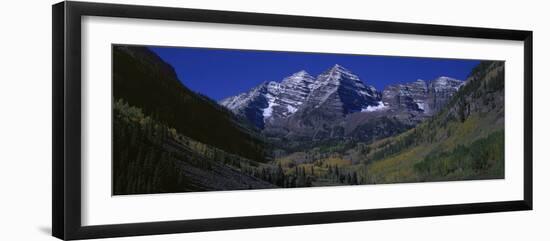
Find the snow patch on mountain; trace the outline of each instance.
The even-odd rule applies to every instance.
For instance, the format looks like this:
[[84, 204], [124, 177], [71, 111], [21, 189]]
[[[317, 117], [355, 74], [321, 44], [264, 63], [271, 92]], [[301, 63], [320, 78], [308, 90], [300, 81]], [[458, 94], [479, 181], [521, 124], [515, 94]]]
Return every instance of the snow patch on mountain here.
[[288, 112], [293, 114], [294, 113], [299, 109], [293, 106], [289, 105], [287, 107]]
[[384, 110], [388, 108], [389, 107], [382, 102], [383, 101], [378, 101], [378, 105], [374, 106], [367, 106], [367, 107], [362, 109], [361, 112], [371, 112]]
[[415, 102], [419, 110], [420, 110], [424, 111], [425, 109], [425, 103], [422, 101], [417, 101]]
[[263, 113], [264, 119], [266, 119], [272, 116], [273, 111], [273, 107], [276, 106], [277, 106], [277, 104], [270, 100], [269, 102], [268, 100], [268, 107], [264, 109], [263, 108]]

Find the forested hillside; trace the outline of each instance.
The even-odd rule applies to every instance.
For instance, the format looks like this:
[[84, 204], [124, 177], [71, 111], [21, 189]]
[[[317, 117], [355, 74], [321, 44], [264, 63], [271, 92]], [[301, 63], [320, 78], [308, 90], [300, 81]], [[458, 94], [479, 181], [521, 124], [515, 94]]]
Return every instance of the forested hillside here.
[[474, 69], [466, 83], [450, 101], [447, 106], [431, 119], [400, 135], [381, 140], [369, 145], [354, 150], [362, 154], [362, 163], [367, 164], [368, 182], [377, 183], [412, 181], [454, 180], [494, 178], [504, 178], [504, 62], [483, 62]]
[[248, 122], [240, 120], [233, 114], [209, 99], [191, 91], [180, 82], [174, 70], [154, 53], [144, 47], [113, 46], [113, 89], [114, 101], [123, 100], [131, 106], [139, 107], [145, 114], [171, 127], [175, 128], [182, 134], [201, 142], [214, 145], [226, 151], [259, 161], [263, 161], [266, 156], [265, 149], [265, 144], [261, 137], [253, 131], [251, 126], [247, 126]]
[[130, 106], [120, 99], [113, 104], [113, 191], [114, 195], [199, 191], [275, 188], [276, 186], [251, 175], [251, 168], [260, 168], [266, 165], [200, 142], [178, 133], [176, 129], [170, 127], [144, 114], [140, 108]]
[[156, 54], [143, 47], [113, 46], [113, 194], [128, 194], [239, 189], [275, 187], [271, 184], [254, 177], [244, 172], [248, 165], [257, 166], [268, 160], [266, 146], [261, 136], [254, 131], [254, 127], [209, 99], [188, 89], [180, 83], [172, 67], [160, 59]]

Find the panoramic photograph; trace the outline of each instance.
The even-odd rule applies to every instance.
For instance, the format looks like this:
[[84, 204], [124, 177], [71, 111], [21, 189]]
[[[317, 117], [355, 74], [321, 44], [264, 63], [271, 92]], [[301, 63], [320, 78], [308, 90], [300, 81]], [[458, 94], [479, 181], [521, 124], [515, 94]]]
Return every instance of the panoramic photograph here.
[[297, 52], [153, 46], [112, 45], [112, 195], [118, 195], [338, 186], [499, 179], [504, 179], [504, 61]]

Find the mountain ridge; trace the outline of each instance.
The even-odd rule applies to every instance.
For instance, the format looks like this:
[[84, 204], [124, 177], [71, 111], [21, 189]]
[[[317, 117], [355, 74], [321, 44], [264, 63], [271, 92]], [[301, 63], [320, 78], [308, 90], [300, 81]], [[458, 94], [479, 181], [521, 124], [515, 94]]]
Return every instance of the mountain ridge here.
[[[280, 82], [274, 81], [265, 81], [247, 91], [237, 95], [225, 98], [218, 102], [236, 114], [244, 116], [257, 126], [263, 129], [270, 120], [290, 117], [302, 109], [317, 109], [324, 105], [332, 107], [332, 111], [346, 115], [357, 112], [369, 112], [390, 109], [406, 109], [433, 114], [463, 85], [464, 81], [445, 76], [441, 76], [433, 80], [424, 80], [420, 79], [410, 82], [388, 85], [381, 91], [370, 85], [366, 85], [358, 76], [339, 64], [336, 64], [315, 77], [311, 76], [307, 71], [302, 70], [284, 78]], [[263, 116], [263, 122], [259, 115]]]
[[[224, 106], [237, 115], [246, 119], [259, 128], [266, 135], [282, 141], [286, 139], [307, 141], [316, 140], [355, 138], [360, 136], [352, 133], [356, 131], [362, 133], [366, 132], [374, 136], [362, 137], [362, 139], [384, 137], [395, 134], [410, 128], [437, 113], [465, 82], [451, 77], [442, 76], [432, 80], [418, 80], [411, 82], [387, 85], [381, 92], [371, 85], [365, 84], [355, 73], [336, 63], [314, 78], [307, 71], [301, 70], [279, 81], [266, 81], [248, 91], [219, 101], [220, 105]], [[391, 133], [377, 130], [388, 125], [394, 127]]]

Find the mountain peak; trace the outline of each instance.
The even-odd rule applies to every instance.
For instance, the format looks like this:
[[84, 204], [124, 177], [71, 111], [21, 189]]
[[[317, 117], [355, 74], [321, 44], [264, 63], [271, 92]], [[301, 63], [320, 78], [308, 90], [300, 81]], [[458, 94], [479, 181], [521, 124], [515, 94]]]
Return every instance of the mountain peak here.
[[345, 115], [354, 112], [358, 112], [369, 106], [379, 106], [380, 94], [373, 86], [366, 85], [357, 76], [340, 64], [336, 64], [318, 76], [311, 89], [311, 93], [308, 97], [308, 104], [312, 109], [325, 108], [338, 115]]
[[304, 70], [301, 70], [297, 72], [292, 75], [293, 76], [307, 76], [311, 75], [306, 71]]
[[308, 72], [304, 70], [301, 70], [284, 79], [283, 81], [290, 78], [298, 78], [313, 79], [313, 78]]
[[345, 79], [355, 81], [360, 81], [358, 76], [352, 73], [352, 72], [341, 65], [337, 64], [336, 64], [330, 68], [320, 75], [319, 75], [317, 79], [322, 79], [326, 81], [333, 82], [339, 82]]
[[453, 89], [456, 90], [461, 87], [464, 83], [463, 81], [450, 77], [444, 76], [440, 76], [431, 82], [430, 85], [437, 91], [445, 91], [449, 89]]
[[441, 76], [437, 78], [433, 81], [460, 81], [460, 80], [450, 77], [446, 76]]
[[295, 73], [285, 78], [281, 81], [281, 84], [286, 85], [300, 85], [300, 83], [305, 83], [306, 85], [314, 81], [314, 77], [304, 70], [302, 70], [300, 71]]
[[350, 72], [350, 71], [341, 65], [340, 64], [336, 64], [330, 68], [330, 71], [345, 72]]

